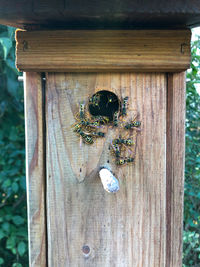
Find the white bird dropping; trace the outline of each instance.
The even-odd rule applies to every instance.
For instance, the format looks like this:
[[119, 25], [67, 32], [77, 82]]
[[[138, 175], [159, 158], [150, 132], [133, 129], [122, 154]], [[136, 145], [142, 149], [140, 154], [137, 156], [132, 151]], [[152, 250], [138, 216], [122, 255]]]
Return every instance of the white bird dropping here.
[[104, 167], [105, 168], [103, 168], [99, 171], [99, 175], [102, 183], [105, 190], [110, 193], [114, 193], [118, 191], [119, 189], [119, 183], [118, 181], [114, 176], [108, 169]]

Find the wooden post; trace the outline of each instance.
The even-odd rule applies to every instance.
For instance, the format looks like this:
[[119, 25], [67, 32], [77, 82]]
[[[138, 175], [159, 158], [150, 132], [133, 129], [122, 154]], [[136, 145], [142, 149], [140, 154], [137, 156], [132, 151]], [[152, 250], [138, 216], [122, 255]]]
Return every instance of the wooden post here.
[[[136, 266], [143, 267], [180, 267], [182, 255], [182, 221], [183, 199], [184, 145], [185, 83], [185, 71], [190, 62], [190, 30], [167, 31], [150, 30], [146, 31], [79, 31], [17, 32], [17, 67], [26, 72], [26, 102], [27, 172], [29, 199], [29, 234], [30, 266], [81, 266], [109, 267], [113, 266], [128, 267]], [[89, 146], [84, 144], [80, 147], [79, 141], [71, 126], [75, 121], [77, 110], [77, 104], [102, 89], [108, 90], [116, 94], [120, 99], [128, 95], [129, 99], [128, 119], [138, 114], [142, 126], [138, 137], [135, 164], [117, 168], [108, 149], [111, 141], [116, 132], [116, 128], [108, 127], [106, 137], [98, 140], [95, 145]], [[107, 193], [102, 187], [98, 173], [100, 167], [105, 165], [110, 167], [120, 183], [120, 191], [114, 194]], [[35, 72], [45, 72], [46, 82], [42, 89], [41, 74]]]

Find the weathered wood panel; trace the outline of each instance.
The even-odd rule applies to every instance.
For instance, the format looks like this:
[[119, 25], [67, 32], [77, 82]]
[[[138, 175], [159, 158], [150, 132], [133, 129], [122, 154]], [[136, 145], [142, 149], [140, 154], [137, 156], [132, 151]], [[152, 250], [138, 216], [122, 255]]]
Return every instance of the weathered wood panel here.
[[[48, 264], [55, 267], [78, 266], [107, 267], [111, 266], [128, 267], [137, 266], [142, 267], [165, 266], [166, 260], [166, 88], [166, 74], [105, 73], [64, 74], [47, 73], [46, 99], [47, 111], [47, 200], [48, 226]], [[108, 134], [104, 140], [100, 140], [91, 147], [84, 144], [80, 147], [79, 138], [73, 133], [71, 125], [74, 121], [74, 117], [77, 111], [77, 103], [100, 89], [107, 89], [116, 92], [119, 97], [129, 96], [130, 101], [129, 110], [129, 118], [137, 112], [142, 123], [142, 130], [138, 137], [138, 143], [135, 164], [124, 167], [116, 167], [112, 161], [108, 147], [111, 138], [116, 134], [113, 128], [108, 129]], [[109, 165], [120, 181], [120, 191], [115, 194], [109, 194], [104, 191], [98, 176], [98, 170], [101, 165]]]
[[45, 181], [44, 142], [43, 122], [42, 101], [42, 96], [41, 75], [38, 73], [25, 73], [25, 116], [26, 138], [26, 172], [27, 184], [28, 218], [29, 242], [29, 265], [32, 267], [46, 267], [46, 231], [45, 208]]
[[59, 72], [64, 71], [69, 72], [76, 71], [80, 72], [113, 71], [131, 71], [142, 72], [147, 71], [164, 72], [185, 70], [189, 67], [190, 61], [190, 38], [191, 34], [190, 30], [137, 30], [121, 31], [117, 30], [113, 31], [109, 30], [100, 31], [69, 31], [37, 31], [33, 32], [19, 31], [16, 32], [17, 47], [17, 56], [16, 63], [18, 68], [23, 71], [52, 71]]
[[167, 111], [167, 186], [166, 191], [167, 207], [166, 211], [167, 223], [167, 251], [166, 266], [171, 267], [177, 267], [182, 266], [182, 238], [183, 216], [184, 175], [184, 165], [185, 133], [185, 72], [181, 73], [177, 73], [168, 75], [168, 88]]

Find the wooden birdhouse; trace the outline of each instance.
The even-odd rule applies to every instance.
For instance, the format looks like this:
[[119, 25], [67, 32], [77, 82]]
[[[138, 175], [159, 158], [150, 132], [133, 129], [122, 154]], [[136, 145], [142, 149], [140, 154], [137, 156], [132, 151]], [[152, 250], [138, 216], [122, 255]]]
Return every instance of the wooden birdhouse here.
[[185, 71], [190, 65], [190, 28], [200, 22], [200, 1], [179, 0], [157, 1], [87, 1], [22, 1], [6, 0], [0, 2], [0, 23], [20, 28], [16, 33], [16, 64], [18, 69], [24, 72], [26, 133], [27, 183], [29, 229], [29, 244], [30, 266], [69, 267], [85, 266], [102, 267], [180, 267], [182, 255], [182, 233], [184, 154], [185, 88]]

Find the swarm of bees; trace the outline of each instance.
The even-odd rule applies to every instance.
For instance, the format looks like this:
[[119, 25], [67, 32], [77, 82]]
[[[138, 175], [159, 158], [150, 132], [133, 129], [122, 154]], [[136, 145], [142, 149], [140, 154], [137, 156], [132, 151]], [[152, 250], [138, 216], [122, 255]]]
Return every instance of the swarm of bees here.
[[[119, 135], [119, 136], [111, 141], [109, 148], [110, 151], [115, 160], [115, 164], [120, 166], [134, 162], [134, 153], [131, 147], [135, 146], [135, 141], [131, 137], [134, 129], [140, 127], [141, 122], [134, 119], [127, 122], [123, 120], [127, 115], [128, 99], [128, 95], [121, 100], [119, 110], [114, 112], [113, 116], [111, 121], [109, 117], [100, 115], [94, 116], [89, 115], [86, 111], [85, 103], [79, 103], [79, 112], [75, 115], [76, 122], [73, 126], [73, 130], [80, 138], [85, 144], [90, 145], [94, 144], [96, 139], [105, 137], [105, 132], [99, 131], [103, 126], [110, 125], [114, 127], [118, 127], [125, 132], [126, 131], [128, 133], [129, 137]], [[101, 96], [98, 93], [89, 98], [89, 104], [97, 109], [101, 109], [99, 104], [101, 100]], [[115, 101], [116, 101], [111, 94], [107, 101], [105, 107], [109, 109], [109, 105]], [[127, 153], [129, 154], [127, 157]]]

